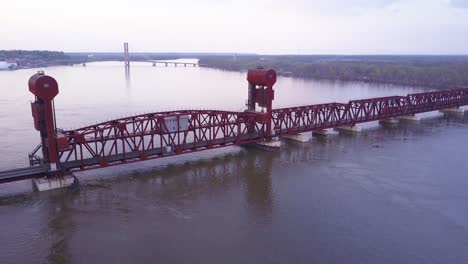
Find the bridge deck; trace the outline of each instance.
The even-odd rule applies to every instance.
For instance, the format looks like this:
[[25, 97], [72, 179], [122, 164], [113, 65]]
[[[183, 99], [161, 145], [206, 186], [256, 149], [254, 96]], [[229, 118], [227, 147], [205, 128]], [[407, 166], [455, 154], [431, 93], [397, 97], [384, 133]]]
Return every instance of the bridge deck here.
[[147, 62], [155, 63], [166, 64], [183, 65], [190, 65], [195, 66], [199, 64], [196, 62], [185, 62], [169, 61], [162, 61], [154, 60], [150, 60]]
[[[180, 148], [181, 153], [187, 152], [191, 152], [194, 150], [212, 149], [217, 147], [221, 147], [230, 146], [234, 145], [236, 138], [230, 137], [231, 138], [221, 139], [215, 140], [211, 142], [205, 141], [204, 142], [190, 143], [183, 144]], [[141, 151], [134, 151], [130, 152], [106, 156], [106, 160], [107, 166], [119, 164], [123, 162], [128, 163], [134, 161], [140, 161], [141, 155]], [[82, 167], [86, 167], [89, 168], [93, 166], [100, 166], [101, 160], [97, 157], [87, 158], [87, 159], [71, 161], [60, 164], [69, 170], [78, 169]], [[161, 148], [156, 148], [145, 151], [147, 160], [152, 159], [172, 156], [178, 154], [173, 150], [166, 152]]]
[[15, 181], [34, 178], [46, 176], [46, 170], [44, 167], [40, 166], [36, 166], [34, 167], [29, 167], [13, 169], [5, 171], [0, 171], [0, 183], [10, 182]]
[[[59, 149], [60, 167], [70, 170], [85, 170], [145, 160], [161, 158], [228, 146], [246, 144], [263, 141], [268, 137], [265, 113], [206, 110], [185, 110], [181, 111], [152, 113], [118, 119], [73, 130], [63, 132], [69, 143], [64, 149]], [[355, 100], [345, 103], [336, 103], [301, 106], [278, 109], [273, 109], [271, 119], [274, 135], [293, 135], [299, 133], [390, 118], [468, 105], [468, 88], [448, 91], [442, 91], [396, 96]], [[0, 172], [0, 182], [44, 176], [47, 171], [42, 167], [30, 167]]]

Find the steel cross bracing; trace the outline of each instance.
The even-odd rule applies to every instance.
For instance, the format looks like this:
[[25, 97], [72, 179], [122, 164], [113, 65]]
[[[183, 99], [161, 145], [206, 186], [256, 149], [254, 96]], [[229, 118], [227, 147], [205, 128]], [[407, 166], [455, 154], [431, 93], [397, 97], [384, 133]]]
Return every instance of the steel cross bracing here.
[[59, 92], [58, 85], [55, 79], [40, 72], [32, 76], [28, 83], [29, 90], [35, 97], [35, 101], [30, 104], [35, 128], [40, 132], [41, 143], [29, 155], [31, 167], [4, 171], [0, 171], [0, 183], [5, 182], [45, 176], [51, 178], [63, 176], [71, 171], [92, 169], [195, 152], [228, 146], [255, 143], [266, 141], [262, 146], [268, 146], [274, 137], [342, 126], [351, 126], [360, 123], [457, 107], [468, 105], [468, 89], [459, 89], [359, 100], [354, 100], [347, 103], [335, 103], [301, 106], [277, 109], [271, 108], [275, 95], [273, 87], [276, 81], [276, 71], [259, 68], [247, 71], [248, 90], [247, 111], [241, 112], [206, 110], [190, 110], [150, 113], [113, 120], [73, 130], [61, 130], [56, 128], [54, 105], [53, 100]]
[[[265, 114], [260, 113], [199, 110], [187, 110], [183, 111], [153, 113], [118, 119], [74, 130], [62, 132], [68, 139], [69, 143], [67, 147], [59, 150], [59, 156], [61, 167], [71, 170], [82, 170], [163, 157], [234, 145], [239, 145], [257, 142], [265, 140], [266, 131]], [[322, 104], [278, 109], [274, 109], [272, 113], [272, 127], [275, 136], [305, 132], [346, 125], [352, 125], [360, 123], [437, 110], [468, 105], [468, 89], [411, 94], [407, 96], [395, 96], [351, 101], [347, 104], [339, 103]]]
[[201, 110], [187, 110], [183, 111], [153, 113], [118, 119], [75, 130], [63, 131], [64, 135], [68, 138], [69, 144], [65, 149], [59, 149], [59, 157], [62, 167], [68, 169], [89, 169], [95, 167], [103, 167], [142, 160], [158, 158], [233, 145], [247, 144], [259, 141], [264, 137], [266, 125], [259, 119], [262, 115], [256, 113]]
[[348, 125], [354, 125], [360, 123], [386, 119], [408, 115], [468, 105], [468, 89], [459, 89], [455, 90], [431, 92], [424, 93], [410, 94], [406, 96], [396, 96], [366, 99], [360, 100], [353, 100], [346, 104], [340, 103], [334, 103], [294, 107], [278, 109], [274, 109], [272, 113], [273, 128], [276, 135], [291, 134]]

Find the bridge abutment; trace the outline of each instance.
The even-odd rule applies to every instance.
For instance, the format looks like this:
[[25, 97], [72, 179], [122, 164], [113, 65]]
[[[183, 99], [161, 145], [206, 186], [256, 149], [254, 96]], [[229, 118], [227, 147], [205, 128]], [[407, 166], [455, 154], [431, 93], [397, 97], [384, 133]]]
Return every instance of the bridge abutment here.
[[385, 119], [379, 120], [379, 124], [383, 125], [384, 126], [394, 126], [398, 125], [399, 121], [397, 118], [388, 118], [390, 119]]
[[313, 135], [318, 136], [327, 136], [329, 135], [329, 131], [325, 129], [318, 129], [320, 130], [316, 130], [312, 132]]
[[362, 130], [362, 128], [356, 125], [352, 125], [354, 126], [342, 126], [334, 128], [335, 131], [347, 133], [360, 133]]
[[255, 146], [260, 149], [263, 150], [271, 152], [275, 152], [280, 150], [281, 148], [282, 143], [278, 137], [276, 137], [271, 140], [273, 141], [267, 142], [259, 142], [255, 143]]
[[337, 133], [338, 132], [334, 132], [333, 129], [317, 129], [319, 130], [314, 130], [312, 133], [313, 136], [324, 137], [332, 135], [336, 135]]
[[294, 141], [304, 143], [310, 141], [312, 139], [312, 135], [309, 131], [309, 133], [300, 133], [293, 135], [285, 135], [281, 137], [283, 138]]
[[406, 116], [401, 116], [397, 118], [401, 120], [403, 121], [406, 121], [417, 122], [421, 120], [421, 118], [415, 115], [404, 115]]
[[45, 177], [43, 178], [36, 178], [32, 180], [33, 183], [35, 188], [39, 191], [45, 191], [62, 188], [66, 188], [71, 186], [75, 183], [75, 178], [72, 174], [68, 174], [63, 176], [52, 178]]
[[464, 115], [465, 110], [464, 109], [459, 107], [454, 107], [456, 108], [450, 108], [439, 110], [441, 113], [447, 114], [451, 114]]

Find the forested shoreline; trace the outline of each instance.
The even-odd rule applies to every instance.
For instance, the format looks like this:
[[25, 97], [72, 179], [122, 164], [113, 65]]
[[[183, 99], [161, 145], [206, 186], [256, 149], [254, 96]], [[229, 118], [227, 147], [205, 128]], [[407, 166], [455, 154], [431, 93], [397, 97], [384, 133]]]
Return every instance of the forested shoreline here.
[[24, 50], [0, 50], [0, 61], [5, 61], [15, 63], [17, 64], [17, 69], [33, 68], [38, 67], [44, 67], [56, 65], [62, 65], [66, 64], [70, 61], [70, 57], [63, 52], [58, 51]]
[[[244, 71], [252, 68], [261, 67], [275, 69], [279, 75], [306, 78], [347, 81], [358, 81], [429, 87], [440, 89], [452, 89], [456, 87], [468, 87], [468, 56], [458, 55], [460, 56], [410, 55], [406, 56], [386, 55], [284, 55], [230, 54], [209, 54], [195, 53], [191, 54], [177, 53], [135, 53], [130, 57], [134, 61], [156, 59], [199, 58], [199, 64], [204, 67], [235, 71]], [[24, 68], [45, 67], [55, 65], [63, 65], [93, 61], [122, 60], [124, 55], [120, 53], [92, 53], [92, 57], [85, 53], [69, 53], [49, 51], [0, 50], [0, 61], [7, 61], [17, 63], [17, 68]]]
[[280, 75], [307, 78], [349, 81], [361, 81], [416, 86], [435, 87], [441, 89], [451, 89], [462, 86], [468, 86], [468, 56], [330, 56], [322, 56], [230, 56], [204, 57], [200, 59], [200, 64], [206, 67], [235, 71], [243, 71], [251, 68], [262, 67], [275, 69]]

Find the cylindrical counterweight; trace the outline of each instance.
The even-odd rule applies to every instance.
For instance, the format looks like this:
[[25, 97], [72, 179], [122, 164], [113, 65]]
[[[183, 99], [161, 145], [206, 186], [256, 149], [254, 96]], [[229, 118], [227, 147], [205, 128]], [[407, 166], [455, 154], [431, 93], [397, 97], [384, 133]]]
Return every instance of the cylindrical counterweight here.
[[271, 130], [272, 124], [272, 102], [274, 98], [274, 93], [273, 86], [276, 82], [276, 72], [273, 70], [267, 70], [259, 68], [260, 69], [253, 69], [248, 71], [247, 79], [249, 83], [249, 87], [248, 110], [253, 112], [257, 111], [255, 109], [257, 102], [260, 107], [266, 108], [266, 116], [261, 116], [261, 120], [266, 124], [264, 132], [267, 141], [270, 141], [272, 136]]
[[39, 73], [34, 75], [30, 78], [28, 83], [29, 89], [36, 97], [36, 101], [32, 103], [33, 116], [36, 129], [40, 131], [43, 156], [46, 162], [50, 164], [50, 169], [54, 172], [57, 168], [58, 158], [57, 151], [56, 136], [54, 116], [53, 101], [54, 97], [58, 94], [58, 85], [55, 79], [42, 73]]

